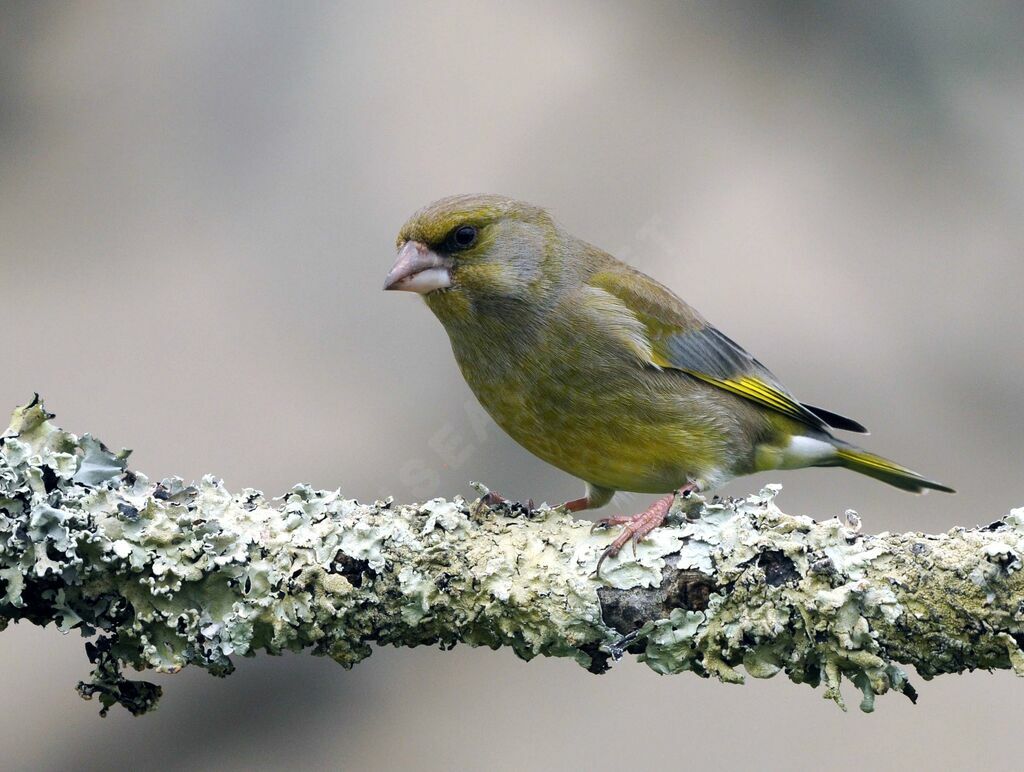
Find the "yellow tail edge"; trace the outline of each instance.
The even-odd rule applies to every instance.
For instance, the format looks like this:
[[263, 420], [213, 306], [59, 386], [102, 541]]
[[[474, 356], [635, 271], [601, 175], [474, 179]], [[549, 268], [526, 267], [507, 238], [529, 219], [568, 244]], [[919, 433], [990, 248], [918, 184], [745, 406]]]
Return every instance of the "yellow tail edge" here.
[[930, 489], [950, 493], [956, 492], [953, 488], [928, 479], [917, 473], [885, 458], [856, 447], [844, 445], [836, 448], [836, 454], [840, 465], [844, 467], [910, 492], [923, 493]]

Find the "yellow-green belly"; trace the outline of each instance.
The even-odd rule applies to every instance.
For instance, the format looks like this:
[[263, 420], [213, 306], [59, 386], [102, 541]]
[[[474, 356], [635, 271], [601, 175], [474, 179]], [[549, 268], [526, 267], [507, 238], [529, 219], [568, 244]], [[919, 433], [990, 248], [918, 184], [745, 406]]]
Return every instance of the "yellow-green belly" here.
[[592, 484], [609, 489], [642, 492], [668, 492], [694, 480], [713, 487], [738, 474], [752, 471], [753, 446], [745, 437], [741, 418], [748, 416], [741, 406], [737, 414], [735, 397], [679, 374], [620, 367], [585, 372], [567, 367], [549, 369], [528, 368], [521, 372], [481, 378], [463, 365], [463, 375], [486, 410], [510, 436], [540, 458]]

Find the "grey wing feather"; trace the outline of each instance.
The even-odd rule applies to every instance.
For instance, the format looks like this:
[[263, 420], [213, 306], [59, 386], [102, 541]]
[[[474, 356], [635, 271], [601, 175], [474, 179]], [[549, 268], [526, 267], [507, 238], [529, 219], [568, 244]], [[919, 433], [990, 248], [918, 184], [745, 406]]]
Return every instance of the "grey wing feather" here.
[[828, 427], [853, 431], [866, 432], [863, 426], [854, 420], [829, 411], [804, 405], [795, 398], [766, 367], [726, 335], [710, 324], [687, 332], [673, 335], [661, 341], [659, 347], [672, 366], [792, 417], [814, 428], [827, 431]]

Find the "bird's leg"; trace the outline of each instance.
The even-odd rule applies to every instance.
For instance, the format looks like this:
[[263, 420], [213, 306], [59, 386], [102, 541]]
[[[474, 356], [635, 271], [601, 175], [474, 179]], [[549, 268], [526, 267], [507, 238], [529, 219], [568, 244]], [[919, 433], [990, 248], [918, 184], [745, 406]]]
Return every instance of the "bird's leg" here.
[[579, 498], [567, 501], [562, 504], [561, 508], [570, 513], [574, 513], [586, 510], [592, 508], [589, 497], [585, 496]]
[[665, 521], [676, 495], [686, 498], [700, 489], [696, 483], [689, 483], [674, 493], [659, 499], [644, 512], [631, 516], [614, 516], [596, 521], [590, 530], [618, 525], [624, 526], [622, 531], [612, 543], [601, 555], [595, 568], [594, 575], [599, 577], [601, 565], [606, 558], [616, 556], [627, 542], [632, 544], [635, 557], [637, 543]]
[[557, 508], [569, 513], [573, 513], [602, 507], [608, 503], [614, 495], [614, 490], [605, 488], [588, 483], [585, 496], [580, 498], [567, 501]]

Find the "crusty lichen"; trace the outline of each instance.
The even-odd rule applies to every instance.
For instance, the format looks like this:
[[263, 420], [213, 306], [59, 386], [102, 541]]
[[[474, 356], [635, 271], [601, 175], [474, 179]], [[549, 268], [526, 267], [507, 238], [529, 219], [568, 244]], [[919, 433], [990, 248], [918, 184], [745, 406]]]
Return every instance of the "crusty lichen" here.
[[606, 562], [599, 580], [592, 571], [609, 537], [557, 510], [521, 511], [438, 499], [410, 507], [383, 500], [369, 505], [300, 484], [275, 503], [249, 488], [232, 496], [214, 476], [188, 486], [176, 477], [155, 483], [126, 469], [127, 453], [112, 453], [90, 436], [77, 437], [54, 426], [38, 399], [16, 411], [0, 442], [0, 628], [20, 619], [82, 631], [94, 672], [80, 693], [142, 713], [157, 702], [160, 687], [123, 678], [122, 667], [170, 672], [195, 664], [219, 676], [231, 673], [233, 656], [308, 649], [349, 667], [367, 656], [375, 643], [510, 646], [520, 657], [567, 656], [595, 672], [628, 650], [661, 673], [694, 672], [732, 682], [786, 672], [793, 681], [826, 685], [826, 695], [841, 704], [840, 679], [846, 675], [863, 693], [862, 709], [871, 710], [875, 695], [894, 689], [915, 695], [896, 663], [913, 664], [924, 677], [976, 668], [1011, 668], [1024, 675], [1023, 509], [981, 530], [956, 529], [946, 534], [860, 535], [852, 513], [846, 523], [783, 515], [774, 504], [777, 485], [747, 499], [699, 504], [640, 544], [635, 560], [629, 550]]

